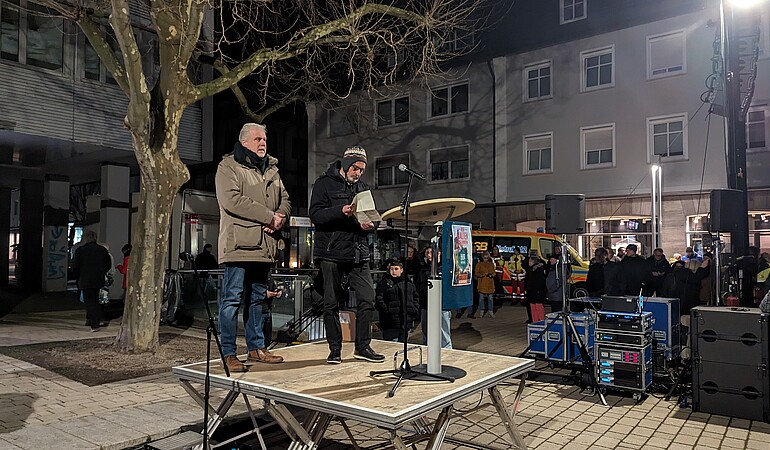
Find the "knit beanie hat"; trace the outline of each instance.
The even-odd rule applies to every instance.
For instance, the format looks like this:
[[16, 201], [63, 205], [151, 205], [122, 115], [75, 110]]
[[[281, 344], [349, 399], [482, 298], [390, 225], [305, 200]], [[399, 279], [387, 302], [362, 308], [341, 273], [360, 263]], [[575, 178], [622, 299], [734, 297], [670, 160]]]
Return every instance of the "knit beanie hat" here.
[[343, 155], [343, 158], [341, 162], [341, 167], [345, 173], [351, 165], [358, 161], [362, 162], [367, 163], [367, 157], [366, 152], [364, 148], [359, 146], [354, 146], [346, 149]]

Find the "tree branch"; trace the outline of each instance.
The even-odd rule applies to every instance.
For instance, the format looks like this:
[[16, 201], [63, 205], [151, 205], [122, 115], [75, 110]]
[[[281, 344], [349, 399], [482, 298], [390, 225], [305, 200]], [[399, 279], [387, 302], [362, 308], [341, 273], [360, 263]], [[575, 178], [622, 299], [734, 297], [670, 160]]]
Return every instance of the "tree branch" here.
[[129, 102], [128, 117], [128, 125], [133, 133], [145, 135], [151, 131], [147, 128], [150, 99], [150, 94], [144, 74], [141, 56], [134, 34], [130, 19], [130, 12], [128, 0], [111, 0], [112, 10], [110, 17], [110, 23], [115, 33], [124, 60], [124, 72], [117, 72], [121, 75], [125, 74], [127, 82]]
[[35, 0], [40, 4], [56, 11], [66, 18], [75, 22], [82, 31], [84, 35], [107, 69], [120, 87], [127, 96], [129, 95], [129, 88], [127, 80], [125, 76], [125, 70], [107, 42], [102, 31], [100, 24], [93, 19], [99, 17], [106, 17], [106, 13], [102, 11], [82, 6], [70, 6], [60, 1], [52, 0]]
[[267, 62], [274, 62], [293, 58], [305, 53], [312, 47], [340, 41], [340, 36], [331, 36], [333, 33], [344, 30], [366, 15], [377, 14], [393, 16], [409, 21], [417, 23], [424, 20], [423, 16], [407, 10], [387, 5], [374, 3], [366, 4], [345, 16], [314, 27], [302, 37], [290, 42], [282, 48], [266, 49], [258, 51], [217, 79], [198, 85], [195, 89], [195, 101], [199, 100], [223, 91], [231, 87], [253, 72], [263, 64]]

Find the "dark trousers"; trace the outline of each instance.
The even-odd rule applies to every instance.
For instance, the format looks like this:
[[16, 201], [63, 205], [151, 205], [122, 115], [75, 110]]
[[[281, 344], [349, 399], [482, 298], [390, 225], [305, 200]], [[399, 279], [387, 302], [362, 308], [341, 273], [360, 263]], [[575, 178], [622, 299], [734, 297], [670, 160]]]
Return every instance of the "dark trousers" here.
[[101, 306], [99, 303], [99, 289], [82, 289], [83, 300], [86, 307], [86, 311], [87, 319], [90, 324], [91, 328], [99, 328], [102, 320], [101, 313]]
[[369, 347], [371, 340], [371, 323], [374, 304], [375, 293], [370, 272], [367, 263], [339, 263], [327, 261], [320, 261], [320, 267], [323, 277], [324, 307], [323, 315], [327, 341], [330, 350], [342, 350], [342, 334], [339, 316], [339, 300], [343, 290], [342, 281], [343, 277], [347, 277], [349, 288], [355, 292], [357, 305], [356, 316], [356, 325], [355, 348], [357, 352]]

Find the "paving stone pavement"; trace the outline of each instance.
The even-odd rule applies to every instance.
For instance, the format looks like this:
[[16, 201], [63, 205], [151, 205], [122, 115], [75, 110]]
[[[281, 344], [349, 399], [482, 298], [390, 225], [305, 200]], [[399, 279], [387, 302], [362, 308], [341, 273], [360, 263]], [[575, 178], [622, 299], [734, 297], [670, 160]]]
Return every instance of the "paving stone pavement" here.
[[[70, 380], [31, 364], [0, 354], [0, 449], [120, 449], [135, 448], [143, 443], [177, 433], [181, 427], [201, 423], [201, 410], [169, 373], [91, 387]], [[610, 408], [601, 405], [596, 397], [584, 396], [577, 387], [529, 380], [515, 419], [529, 449], [758, 449], [770, 450], [770, 424], [692, 412], [689, 408], [681, 409], [677, 403], [650, 396], [638, 405], [631, 398], [609, 395]], [[456, 348], [516, 356], [526, 347], [525, 312], [522, 307], [505, 305], [497, 313], [495, 318], [453, 319], [453, 340]], [[97, 337], [82, 325], [83, 310], [10, 315], [0, 318], [0, 346], [101, 337], [117, 332], [119, 320]], [[487, 397], [476, 396], [457, 403], [448, 434], [509, 449], [505, 431]], [[321, 448], [328, 450], [352, 448], [341, 425], [334, 421], [326, 434], [327, 441]], [[371, 445], [381, 442], [387, 437], [381, 430], [349, 421], [350, 427], [362, 444]], [[510, 405], [515, 394], [517, 381], [501, 386], [501, 393]], [[441, 449], [463, 449], [469, 447], [446, 442]], [[233, 413], [243, 412], [245, 408], [240, 399]], [[186, 333], [204, 334], [202, 329], [190, 329]], [[213, 395], [220, 399], [223, 392], [214, 390]]]

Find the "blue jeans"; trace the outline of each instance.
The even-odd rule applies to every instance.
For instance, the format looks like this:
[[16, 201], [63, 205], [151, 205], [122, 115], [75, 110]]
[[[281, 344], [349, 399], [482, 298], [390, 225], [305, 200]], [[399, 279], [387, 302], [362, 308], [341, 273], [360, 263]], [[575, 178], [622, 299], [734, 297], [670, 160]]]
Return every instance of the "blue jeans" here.
[[265, 348], [265, 341], [262, 328], [263, 320], [263, 301], [266, 297], [267, 285], [267, 279], [271, 265], [267, 263], [242, 263], [238, 264], [227, 264], [224, 269], [224, 274], [218, 308], [222, 348], [224, 356], [237, 355], [236, 341], [239, 307], [243, 301], [244, 307], [243, 318], [247, 347], [248, 351]]
[[484, 312], [493, 312], [494, 310], [493, 294], [479, 294], [479, 302], [482, 307], [483, 305]]

